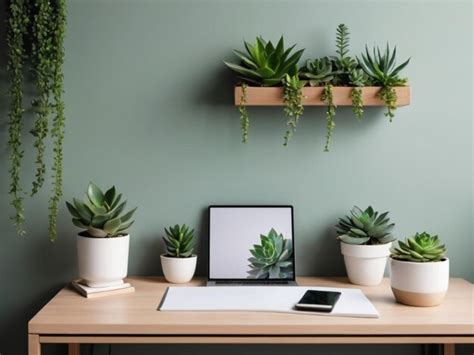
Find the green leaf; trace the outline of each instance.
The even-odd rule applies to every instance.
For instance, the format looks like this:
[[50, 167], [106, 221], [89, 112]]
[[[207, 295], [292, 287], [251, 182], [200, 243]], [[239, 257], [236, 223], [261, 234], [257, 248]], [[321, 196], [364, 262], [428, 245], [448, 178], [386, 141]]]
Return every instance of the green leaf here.
[[80, 216], [82, 220], [89, 222], [91, 221], [92, 217], [92, 213], [86, 205], [80, 201], [75, 198], [74, 197], [73, 202], [77, 212]]
[[93, 204], [98, 207], [99, 207], [103, 206], [104, 202], [104, 195], [100, 188], [95, 185], [92, 181], [89, 185], [87, 192], [88, 197]]
[[114, 236], [116, 232], [117, 232], [121, 225], [121, 221], [120, 218], [115, 218], [108, 221], [104, 224], [104, 230], [107, 234], [108, 235]]
[[76, 210], [76, 209], [71, 203], [67, 202], [66, 201], [66, 205], [68, 210], [73, 217], [80, 219], [81, 217], [77, 211]]
[[116, 196], [116, 191], [115, 186], [113, 186], [108, 190], [107, 190], [104, 196], [104, 198], [108, 205], [111, 206], [114, 201], [114, 200]]
[[135, 207], [135, 208], [131, 210], [119, 218], [121, 219], [122, 223], [126, 222], [130, 219], [131, 219], [133, 215], [137, 209], [137, 207]]

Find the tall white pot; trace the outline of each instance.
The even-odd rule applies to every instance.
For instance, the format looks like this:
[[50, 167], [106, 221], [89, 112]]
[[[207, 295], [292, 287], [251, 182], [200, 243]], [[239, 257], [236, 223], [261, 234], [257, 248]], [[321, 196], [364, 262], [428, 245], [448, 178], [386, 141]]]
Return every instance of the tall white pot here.
[[341, 242], [341, 252], [343, 255], [346, 269], [350, 282], [354, 284], [366, 286], [374, 286], [380, 284], [383, 278], [388, 256], [389, 256], [391, 243], [376, 245], [354, 245]]
[[129, 235], [120, 237], [106, 238], [94, 238], [77, 235], [77, 252], [79, 276], [89, 287], [103, 287], [117, 285], [123, 283], [123, 279], [127, 276], [128, 268], [129, 242]]
[[178, 284], [182, 283], [186, 283], [190, 281], [194, 275], [196, 267], [197, 260], [197, 256], [193, 255], [185, 258], [171, 257], [166, 256], [166, 254], [161, 254], [161, 263], [163, 272], [165, 277], [168, 282]]
[[403, 261], [390, 258], [390, 275], [392, 291], [397, 301], [406, 305], [427, 307], [439, 305], [443, 300], [448, 289], [449, 281], [449, 258], [436, 262], [417, 262]]

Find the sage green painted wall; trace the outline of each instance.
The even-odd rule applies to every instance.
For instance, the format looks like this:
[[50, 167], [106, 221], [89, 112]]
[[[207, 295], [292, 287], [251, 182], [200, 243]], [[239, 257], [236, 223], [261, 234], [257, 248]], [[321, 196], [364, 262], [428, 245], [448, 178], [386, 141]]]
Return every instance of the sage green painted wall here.
[[[164, 226], [179, 222], [196, 226], [200, 240], [198, 274], [205, 275], [206, 241], [206, 207], [210, 204], [293, 204], [295, 208], [297, 275], [344, 275], [344, 268], [332, 225], [355, 204], [391, 211], [397, 238], [422, 230], [440, 234], [448, 245], [453, 275], [474, 280], [472, 260], [473, 238], [472, 62], [472, 3], [468, 1], [312, 1], [292, 0], [278, 1], [104, 0], [70, 1], [65, 70], [67, 115], [68, 119], [64, 156], [64, 197], [81, 196], [90, 179], [103, 186], [115, 184], [126, 194], [131, 206], [139, 206], [131, 244], [129, 274], [160, 275], [159, 255], [162, 249], [159, 238]], [[251, 108], [250, 143], [241, 145], [238, 114], [232, 102], [233, 76], [222, 65], [222, 59], [232, 59], [231, 50], [259, 34], [275, 40], [283, 33], [287, 41], [308, 49], [303, 57], [332, 54], [336, 26], [343, 21], [351, 30], [352, 53], [360, 53], [365, 43], [397, 44], [399, 59], [413, 58], [405, 73], [413, 88], [413, 105], [399, 109], [393, 123], [388, 123], [381, 108], [367, 109], [364, 119], [358, 123], [348, 108], [339, 108], [331, 153], [324, 153], [325, 122], [323, 108], [308, 108], [288, 149], [281, 146], [286, 122], [280, 108]], [[7, 149], [0, 149], [0, 205], [3, 234], [0, 256], [0, 354], [25, 354], [27, 321], [59, 288], [76, 275], [74, 229], [64, 208], [59, 212], [59, 240], [53, 245], [47, 241], [47, 192], [26, 203], [28, 236], [18, 238], [9, 220], [8, 171]], [[114, 347], [114, 355], [161, 351], [165, 353], [247, 353], [282, 354], [294, 351], [287, 347]], [[319, 353], [349, 354], [420, 353], [419, 347], [304, 347], [297, 347], [300, 354]], [[2, 70], [0, 141], [7, 141], [5, 74]], [[30, 181], [34, 171], [25, 163], [25, 183]], [[64, 347], [49, 347], [48, 353], [64, 353]], [[4, 68], [5, 51], [0, 54]]]

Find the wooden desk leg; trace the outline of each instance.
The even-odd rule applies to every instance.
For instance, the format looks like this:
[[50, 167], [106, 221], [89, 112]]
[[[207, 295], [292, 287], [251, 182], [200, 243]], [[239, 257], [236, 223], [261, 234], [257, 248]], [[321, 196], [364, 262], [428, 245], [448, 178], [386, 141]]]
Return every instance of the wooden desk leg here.
[[41, 345], [39, 339], [39, 335], [37, 334], [29, 334], [28, 337], [28, 355], [41, 355]]
[[451, 344], [444, 344], [443, 349], [444, 350], [443, 353], [445, 355], [455, 355], [455, 344], [449, 343]]
[[80, 355], [80, 344], [68, 344], [68, 355]]

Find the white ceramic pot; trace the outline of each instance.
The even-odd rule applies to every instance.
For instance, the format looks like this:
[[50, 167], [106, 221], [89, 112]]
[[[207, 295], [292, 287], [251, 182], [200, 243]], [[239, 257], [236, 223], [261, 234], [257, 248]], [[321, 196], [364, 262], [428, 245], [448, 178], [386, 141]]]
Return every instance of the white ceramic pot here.
[[346, 269], [350, 282], [354, 284], [366, 286], [374, 286], [380, 284], [383, 278], [387, 260], [390, 253], [390, 249], [391, 243], [376, 245], [354, 245], [341, 242], [341, 252], [343, 255]]
[[116, 285], [123, 283], [123, 278], [127, 277], [128, 266], [129, 244], [129, 235], [111, 238], [94, 238], [77, 235], [77, 251], [79, 276], [89, 287], [104, 287]]
[[398, 302], [408, 305], [426, 307], [439, 305], [443, 300], [448, 289], [449, 279], [449, 259], [445, 259], [437, 262], [417, 262], [403, 261], [390, 258], [390, 273], [391, 287], [395, 297]]
[[165, 277], [168, 282], [178, 284], [182, 283], [186, 283], [190, 281], [194, 275], [196, 267], [197, 260], [197, 256], [193, 255], [190, 257], [185, 258], [169, 257], [162, 253], [161, 258], [161, 263], [163, 272]]

